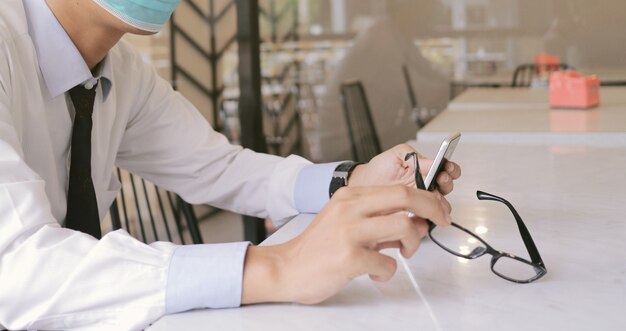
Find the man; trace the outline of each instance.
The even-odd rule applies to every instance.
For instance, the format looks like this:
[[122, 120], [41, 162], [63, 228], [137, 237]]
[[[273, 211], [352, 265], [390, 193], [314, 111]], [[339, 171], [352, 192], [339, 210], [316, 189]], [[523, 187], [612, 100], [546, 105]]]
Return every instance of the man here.
[[[315, 303], [327, 299], [357, 275], [368, 274], [375, 280], [388, 280], [395, 271], [395, 260], [377, 252], [383, 247], [399, 247], [406, 258], [414, 254], [426, 229], [425, 217], [443, 226], [450, 222], [449, 206], [439, 193], [419, 191], [412, 187], [413, 169], [402, 160], [411, 147], [402, 145], [380, 155], [365, 165], [338, 164], [313, 165], [298, 156], [283, 158], [255, 153], [232, 145], [209, 127], [193, 106], [148, 68], [130, 47], [119, 40], [126, 33], [153, 34], [165, 23], [178, 4], [177, 0], [148, 1], [132, 0], [3, 0], [0, 4], [0, 325], [12, 329], [142, 329], [162, 315], [198, 308], [232, 307], [261, 302], [286, 302]], [[99, 220], [103, 217], [120, 186], [111, 169], [120, 166], [180, 195], [190, 203], [207, 203], [242, 213], [281, 220], [301, 212], [320, 212], [315, 221], [301, 236], [280, 246], [250, 247], [248, 243], [178, 246], [168, 243], [143, 244], [119, 230], [100, 237]], [[338, 190], [327, 205], [331, 175], [337, 166], [352, 172], [348, 187]], [[452, 181], [460, 175], [459, 167], [453, 164], [438, 179], [443, 194], [452, 190]], [[418, 216], [409, 220], [407, 211]]]

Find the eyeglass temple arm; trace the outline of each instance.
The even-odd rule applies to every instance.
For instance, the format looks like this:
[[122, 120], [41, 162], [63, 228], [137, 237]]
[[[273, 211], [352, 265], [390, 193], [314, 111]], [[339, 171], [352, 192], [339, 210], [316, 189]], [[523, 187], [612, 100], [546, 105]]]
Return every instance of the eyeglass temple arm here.
[[529, 231], [525, 225], [521, 217], [517, 212], [513, 206], [506, 200], [502, 198], [486, 192], [480, 191], [476, 192], [478, 200], [489, 200], [501, 202], [507, 206], [513, 215], [517, 223], [521, 236], [533, 263], [544, 266], [544, 263], [532, 238]]
[[407, 161], [411, 158], [413, 158], [415, 180], [417, 188], [422, 190], [426, 190], [426, 187], [420, 172], [420, 167], [417, 154], [416, 152], [410, 152], [412, 153], [407, 153], [404, 160]]

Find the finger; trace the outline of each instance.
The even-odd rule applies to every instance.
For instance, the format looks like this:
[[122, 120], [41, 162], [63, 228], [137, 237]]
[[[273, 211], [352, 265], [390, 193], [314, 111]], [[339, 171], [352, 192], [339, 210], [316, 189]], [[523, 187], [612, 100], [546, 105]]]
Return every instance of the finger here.
[[386, 242], [399, 241], [408, 235], [412, 235], [419, 236], [419, 233], [411, 218], [410, 219], [406, 212], [398, 212], [393, 214], [372, 217], [362, 220], [356, 226], [357, 240], [369, 247], [373, 247], [378, 244]]
[[417, 229], [419, 234], [420, 234], [420, 238], [424, 238], [427, 234], [428, 232], [429, 226], [427, 221], [418, 217], [413, 217], [412, 220]]
[[438, 225], [446, 225], [450, 223], [449, 210], [449, 206], [440, 194], [436, 192], [430, 192], [398, 185], [393, 186], [363, 187], [353, 188], [354, 197], [349, 205], [349, 209], [363, 216], [367, 217], [390, 214], [400, 211], [409, 211], [422, 218], [429, 219]]
[[453, 162], [446, 162], [444, 169], [437, 177], [438, 191], [445, 195], [449, 194], [453, 190], [454, 186], [454, 179], [458, 179], [461, 174], [461, 169], [459, 165]]
[[408, 257], [412, 256], [418, 248], [421, 240], [421, 234], [413, 222], [405, 212], [400, 212], [394, 214], [376, 217], [368, 219], [361, 223], [360, 235], [357, 238], [363, 242], [369, 247], [375, 247], [381, 243], [400, 241], [400, 250], [403, 256]]
[[368, 251], [366, 254], [366, 272], [372, 280], [377, 281], [388, 281], [394, 275], [397, 268], [397, 263], [395, 259], [386, 255], [380, 253], [376, 251]]
[[445, 211], [448, 215], [451, 213], [451, 206], [450, 204], [444, 196], [438, 192], [434, 192], [442, 204]]
[[453, 162], [450, 161], [446, 163], [445, 170], [451, 177], [454, 180], [458, 179], [461, 175], [461, 167], [457, 164]]
[[[411, 219], [418, 231], [421, 240], [427, 235], [429, 227], [428, 222], [425, 220], [414, 215]], [[372, 249], [378, 251], [385, 249], [395, 248], [399, 249], [402, 245], [400, 241], [390, 241], [388, 242], [377, 243]]]
[[454, 187], [454, 182], [453, 184], [452, 178], [448, 173], [444, 171], [439, 174], [437, 178], [438, 190], [440, 192], [444, 195], [448, 194], [452, 191]]

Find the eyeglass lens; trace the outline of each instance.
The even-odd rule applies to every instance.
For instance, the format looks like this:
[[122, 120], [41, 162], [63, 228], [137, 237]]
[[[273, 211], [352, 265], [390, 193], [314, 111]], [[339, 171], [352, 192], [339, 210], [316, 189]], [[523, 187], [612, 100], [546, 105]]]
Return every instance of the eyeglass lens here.
[[519, 281], [527, 281], [533, 279], [541, 272], [533, 266], [525, 262], [504, 255], [499, 257], [492, 268], [494, 272], [502, 277], [511, 279]]
[[[483, 241], [479, 240], [476, 236], [465, 231], [455, 226], [439, 227], [436, 226], [430, 229], [430, 236], [433, 241], [443, 248], [458, 256], [469, 259], [474, 259], [483, 255], [489, 250]], [[524, 261], [513, 258], [506, 255], [499, 255], [492, 267], [492, 270], [501, 277], [516, 281], [527, 281], [536, 277], [540, 271], [530, 264]]]
[[481, 241], [472, 235], [454, 226], [448, 226], [446, 227], [436, 227], [432, 228], [430, 234], [432, 239], [438, 243], [441, 246], [456, 255], [470, 259], [473, 259], [482, 255], [483, 255], [486, 250], [486, 245]]

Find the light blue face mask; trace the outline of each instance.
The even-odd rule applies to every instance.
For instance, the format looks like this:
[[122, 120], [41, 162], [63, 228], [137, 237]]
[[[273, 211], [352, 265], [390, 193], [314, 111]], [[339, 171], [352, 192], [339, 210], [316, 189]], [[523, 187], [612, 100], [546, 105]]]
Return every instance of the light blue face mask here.
[[158, 32], [168, 20], [180, 2], [180, 0], [93, 0], [98, 4], [114, 16], [126, 23], [141, 30], [152, 32]]

